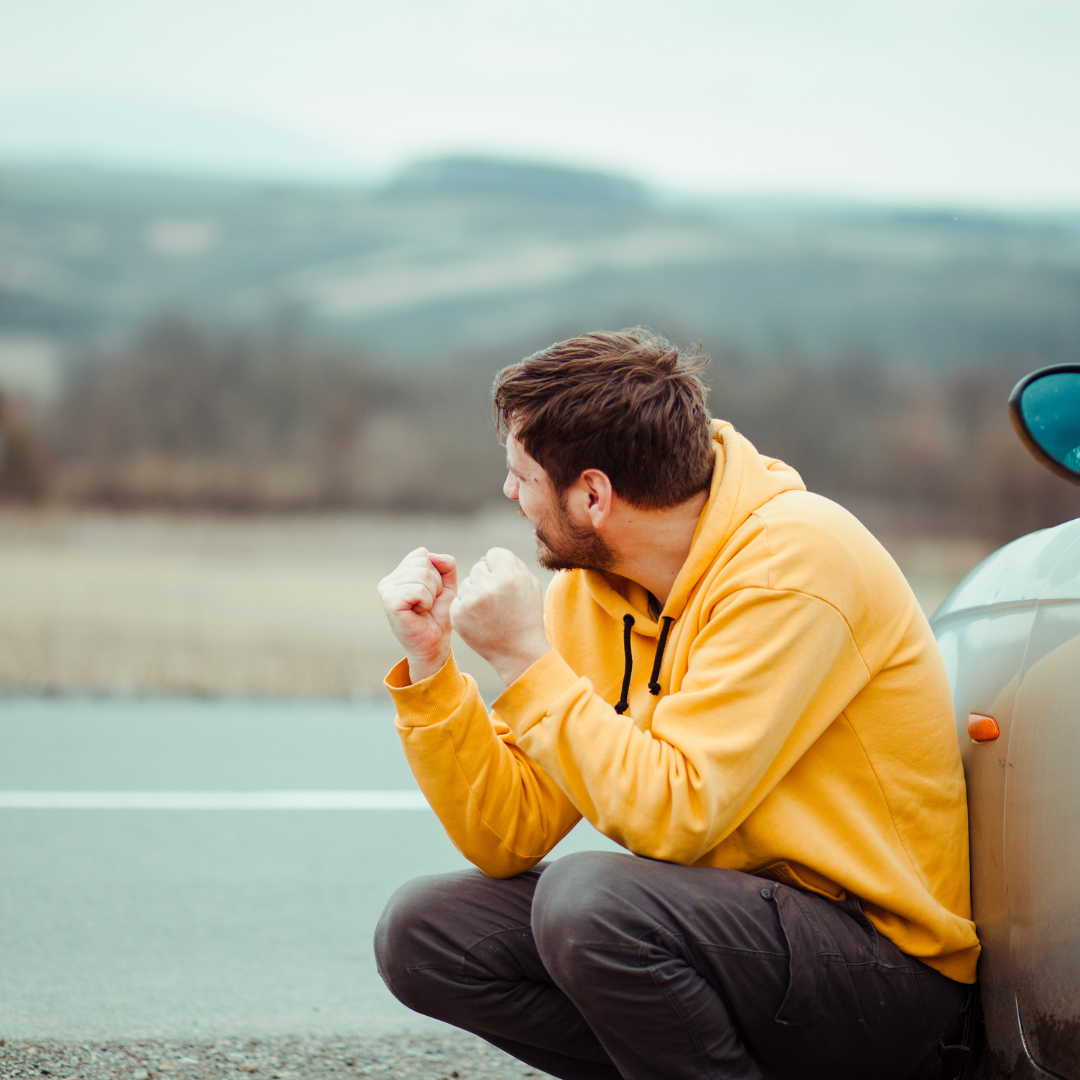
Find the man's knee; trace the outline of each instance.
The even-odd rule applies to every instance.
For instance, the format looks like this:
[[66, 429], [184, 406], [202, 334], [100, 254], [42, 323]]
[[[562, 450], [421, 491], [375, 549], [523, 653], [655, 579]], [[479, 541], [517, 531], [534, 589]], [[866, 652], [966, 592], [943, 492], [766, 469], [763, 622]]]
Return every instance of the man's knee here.
[[540, 878], [533, 901], [532, 924], [537, 947], [545, 966], [558, 983], [561, 975], [581, 975], [580, 946], [613, 945], [634, 939], [638, 933], [635, 906], [627, 902], [627, 893], [636, 859], [616, 853], [585, 852], [566, 856], [552, 863]]
[[421, 988], [421, 981], [410, 975], [433, 961], [437, 951], [437, 930], [433, 918], [442, 908], [447, 886], [446, 877], [455, 875], [436, 875], [418, 878], [403, 884], [389, 899], [379, 919], [374, 936], [374, 948], [377, 970], [390, 991], [404, 1004], [422, 1011], [423, 1007], [418, 998]]

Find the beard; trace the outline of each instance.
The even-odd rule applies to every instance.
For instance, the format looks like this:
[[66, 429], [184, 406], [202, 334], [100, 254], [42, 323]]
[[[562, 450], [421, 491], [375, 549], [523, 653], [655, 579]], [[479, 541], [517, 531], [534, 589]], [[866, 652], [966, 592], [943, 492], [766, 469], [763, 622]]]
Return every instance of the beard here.
[[546, 529], [534, 523], [537, 542], [537, 560], [540, 566], [549, 571], [573, 570], [578, 569], [602, 572], [610, 571], [616, 563], [616, 552], [592, 527], [578, 525], [570, 520], [564, 499], [559, 497], [558, 511]]

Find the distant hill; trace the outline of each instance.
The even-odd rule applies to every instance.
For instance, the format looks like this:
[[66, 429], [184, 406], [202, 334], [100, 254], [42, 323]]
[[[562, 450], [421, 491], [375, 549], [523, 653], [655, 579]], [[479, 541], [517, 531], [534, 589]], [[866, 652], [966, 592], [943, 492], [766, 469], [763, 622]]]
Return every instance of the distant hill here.
[[555, 202], [564, 204], [631, 207], [640, 208], [649, 202], [649, 193], [644, 185], [628, 178], [591, 171], [579, 170], [542, 163], [460, 156], [421, 161], [406, 167], [389, 187], [389, 191], [413, 195], [450, 195], [470, 197], [505, 198], [530, 202]]
[[0, 167], [0, 334], [37, 334], [76, 358], [125, 340], [161, 310], [178, 309], [213, 328], [260, 327], [286, 314], [307, 336], [405, 365], [472, 356], [487, 365], [587, 328], [645, 323], [732, 354], [780, 358], [797, 353], [824, 362], [855, 352], [932, 367], [1019, 357], [1032, 366], [1080, 355], [1080, 218], [878, 208], [838, 202], [754, 199], [681, 202], [658, 197], [631, 180], [541, 164], [454, 157], [412, 165], [384, 187], [272, 184], [60, 167]]

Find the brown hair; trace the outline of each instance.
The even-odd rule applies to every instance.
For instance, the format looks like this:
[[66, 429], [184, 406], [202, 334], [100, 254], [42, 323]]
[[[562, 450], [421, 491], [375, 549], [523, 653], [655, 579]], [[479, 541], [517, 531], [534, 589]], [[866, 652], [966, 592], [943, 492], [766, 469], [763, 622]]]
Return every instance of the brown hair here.
[[655, 509], [679, 505], [710, 485], [714, 462], [711, 428], [705, 403], [707, 391], [698, 373], [708, 364], [699, 347], [691, 357], [683, 356], [672, 343], [646, 329], [635, 328], [614, 332], [594, 332], [553, 345], [503, 370], [496, 377], [493, 393], [495, 423], [500, 435], [510, 430], [530, 456], [546, 470], [557, 492], [564, 492], [589, 467], [604, 471], [619, 496], [637, 507]]

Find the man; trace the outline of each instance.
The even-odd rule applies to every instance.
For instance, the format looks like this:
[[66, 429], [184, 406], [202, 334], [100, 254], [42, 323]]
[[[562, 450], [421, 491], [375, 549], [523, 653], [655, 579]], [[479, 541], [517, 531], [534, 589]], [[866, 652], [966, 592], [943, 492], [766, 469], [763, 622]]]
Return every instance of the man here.
[[[509, 461], [505, 491], [535, 527], [540, 564], [557, 571], [543, 611], [541, 584], [511, 552], [495, 548], [458, 584], [453, 558], [418, 548], [380, 583], [381, 602], [407, 657], [387, 676], [401, 738], [414, 775], [454, 843], [479, 870], [412, 881], [391, 899], [375, 935], [379, 971], [394, 995], [412, 1008], [470, 1030], [539, 1069], [563, 1078], [905, 1078], [954, 1076], [979, 948], [970, 913], [965, 789], [945, 671], [927, 622], [897, 566], [867, 531], [841, 507], [808, 492], [792, 468], [761, 455], [728, 424], [709, 420], [697, 364], [645, 330], [590, 334], [551, 347], [499, 374], [493, 398]], [[451, 649], [451, 627], [495, 668], [507, 687], [488, 714], [473, 681], [457, 671]], [[633, 854], [585, 853], [539, 862], [582, 816]]]

